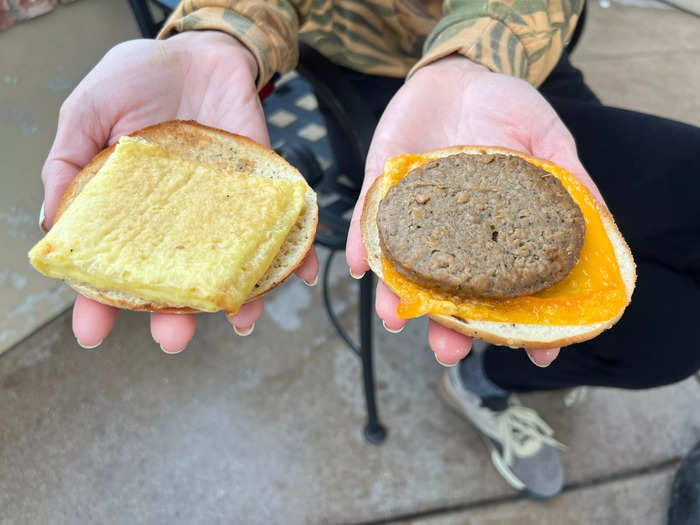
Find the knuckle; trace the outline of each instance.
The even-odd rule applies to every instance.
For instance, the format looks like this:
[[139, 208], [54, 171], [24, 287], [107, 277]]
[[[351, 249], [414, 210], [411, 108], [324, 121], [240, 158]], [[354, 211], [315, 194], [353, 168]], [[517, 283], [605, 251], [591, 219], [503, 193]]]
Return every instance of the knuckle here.
[[75, 91], [65, 99], [61, 105], [59, 109], [59, 121], [64, 120], [72, 113], [75, 106], [74, 101]]
[[50, 179], [51, 178], [49, 169], [47, 168], [51, 165], [51, 160], [49, 159], [48, 158], [41, 172], [41, 179], [44, 186], [46, 186]]
[[124, 54], [129, 54], [133, 51], [135, 46], [143, 45], [144, 42], [154, 42], [154, 41], [143, 39], [136, 39], [132, 40], [127, 40], [119, 43], [110, 48], [104, 56], [101, 62], [105, 61], [110, 60], [116, 56]]

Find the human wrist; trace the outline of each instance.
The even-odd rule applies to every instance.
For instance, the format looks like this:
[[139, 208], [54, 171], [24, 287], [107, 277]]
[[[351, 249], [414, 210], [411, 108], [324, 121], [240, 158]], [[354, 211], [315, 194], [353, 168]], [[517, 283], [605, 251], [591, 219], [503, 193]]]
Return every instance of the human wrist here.
[[197, 31], [187, 31], [174, 35], [167, 40], [175, 45], [187, 47], [189, 51], [199, 52], [200, 49], [226, 54], [229, 59], [238, 63], [249, 72], [254, 85], [258, 75], [258, 64], [252, 52], [242, 43], [235, 37], [222, 31], [212, 30], [199, 30]]
[[484, 66], [473, 61], [466, 57], [456, 53], [453, 53], [432, 62], [418, 69], [412, 76], [429, 74], [432, 75], [452, 75], [457, 74], [461, 76], [474, 77], [492, 72]]

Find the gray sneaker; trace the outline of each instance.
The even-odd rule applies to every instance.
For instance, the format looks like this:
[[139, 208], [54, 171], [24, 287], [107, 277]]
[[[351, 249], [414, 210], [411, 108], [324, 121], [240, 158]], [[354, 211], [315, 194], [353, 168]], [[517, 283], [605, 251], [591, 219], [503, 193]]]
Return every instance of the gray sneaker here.
[[563, 470], [558, 450], [566, 447], [553, 438], [553, 431], [533, 410], [523, 406], [515, 395], [508, 396], [505, 408], [501, 410], [493, 410], [484, 405], [481, 398], [465, 388], [456, 366], [446, 371], [438, 384], [439, 393], [446, 402], [460, 414], [468, 419], [482, 434], [491, 451], [491, 459], [498, 472], [513, 488], [537, 499], [546, 499], [557, 495], [562, 489], [564, 482]]

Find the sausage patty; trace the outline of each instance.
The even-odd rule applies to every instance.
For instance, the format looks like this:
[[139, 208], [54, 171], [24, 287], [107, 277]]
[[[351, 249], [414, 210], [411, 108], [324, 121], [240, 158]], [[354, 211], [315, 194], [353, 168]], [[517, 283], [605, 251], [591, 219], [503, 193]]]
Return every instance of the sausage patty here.
[[379, 206], [377, 221], [382, 252], [401, 274], [422, 285], [463, 297], [484, 297], [501, 298], [528, 295], [548, 287], [564, 278], [577, 263], [585, 235], [585, 224], [582, 212], [558, 179], [542, 169], [516, 156], [458, 154], [432, 161], [410, 172], [388, 191]]

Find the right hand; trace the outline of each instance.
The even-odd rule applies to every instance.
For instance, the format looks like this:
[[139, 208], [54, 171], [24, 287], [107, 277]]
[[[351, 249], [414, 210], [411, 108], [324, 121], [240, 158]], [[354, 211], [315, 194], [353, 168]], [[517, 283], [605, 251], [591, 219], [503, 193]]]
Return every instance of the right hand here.
[[[200, 123], [247, 136], [269, 148], [269, 139], [261, 104], [256, 89], [257, 64], [251, 53], [235, 38], [217, 31], [192, 31], [176, 35], [164, 41], [148, 40], [127, 41], [114, 47], [77, 86], [61, 107], [56, 137], [42, 171], [45, 217], [41, 227], [46, 231], [51, 227], [60, 199], [75, 176], [99, 151], [117, 141], [121, 136], [150, 125], [173, 119], [196, 120]], [[73, 330], [80, 346], [92, 347], [101, 343], [113, 326], [118, 310], [114, 308], [78, 295], [73, 312]], [[183, 350], [195, 332], [195, 315], [152, 313], [151, 318], [151, 334], [165, 352], [175, 353]], [[262, 299], [241, 306], [236, 316], [229, 319], [238, 333], [248, 335], [262, 311]], [[313, 247], [296, 273], [308, 283], [313, 282], [319, 269]]]
[[[398, 90], [385, 110], [374, 133], [366, 164], [366, 172], [362, 190], [355, 208], [347, 240], [346, 255], [351, 274], [358, 276], [369, 270], [366, 251], [362, 242], [360, 223], [365, 195], [376, 178], [382, 174], [386, 160], [394, 155], [427, 151], [453, 145], [470, 144], [495, 145], [529, 153], [569, 169], [592, 193], [604, 205], [602, 196], [578, 159], [574, 139], [554, 110], [534, 87], [520, 79], [493, 72], [459, 55], [450, 55], [420, 69]], [[470, 351], [472, 339], [430, 320], [427, 339], [438, 361], [446, 365], [454, 365]], [[394, 332], [399, 331], [409, 320], [397, 317], [399, 298], [380, 280], [376, 295], [376, 311], [387, 329]], [[527, 353], [537, 366], [547, 366], [558, 356], [559, 349], [528, 349]]]

